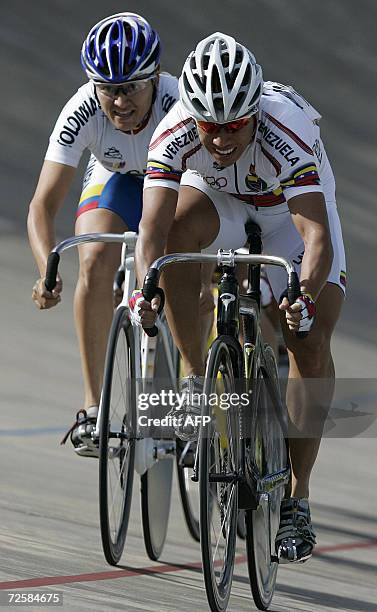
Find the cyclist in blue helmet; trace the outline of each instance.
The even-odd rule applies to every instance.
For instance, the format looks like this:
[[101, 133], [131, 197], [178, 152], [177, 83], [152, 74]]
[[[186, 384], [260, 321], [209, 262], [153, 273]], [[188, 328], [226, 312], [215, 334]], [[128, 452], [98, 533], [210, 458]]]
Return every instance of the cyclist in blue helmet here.
[[[165, 73], [160, 73], [160, 41], [157, 33], [143, 17], [133, 13], [120, 13], [103, 19], [91, 29], [82, 46], [81, 63], [89, 79], [70, 99], [64, 107], [52, 132], [37, 188], [30, 205], [28, 220], [28, 229], [31, 246], [39, 269], [39, 277], [33, 288], [32, 297], [38, 308], [48, 309], [60, 303], [63, 287], [61, 277], [52, 293], [44, 288], [44, 277], [48, 254], [56, 243], [54, 219], [69, 191], [83, 152], [88, 149], [91, 155], [84, 178], [83, 189], [78, 208], [75, 229], [76, 234], [95, 232], [123, 232], [127, 230], [137, 230], [141, 214], [143, 181], [149, 142], [156, 127], [178, 98], [177, 78]], [[80, 271], [74, 301], [75, 320], [80, 349], [85, 392], [85, 398], [77, 425], [72, 432], [71, 438], [78, 454], [95, 456], [98, 452], [91, 444], [89, 433], [98, 411], [107, 338], [112, 316], [112, 282], [120, 257], [119, 246], [88, 244], [80, 247]]]
[[158, 35], [151, 27], [148, 22], [138, 15], [130, 13], [121, 13], [105, 19], [101, 21], [92, 28], [83, 44], [81, 55], [81, 63], [89, 78], [97, 83], [114, 84], [120, 84], [126, 81], [144, 79], [154, 76], [159, 65], [161, 47]]

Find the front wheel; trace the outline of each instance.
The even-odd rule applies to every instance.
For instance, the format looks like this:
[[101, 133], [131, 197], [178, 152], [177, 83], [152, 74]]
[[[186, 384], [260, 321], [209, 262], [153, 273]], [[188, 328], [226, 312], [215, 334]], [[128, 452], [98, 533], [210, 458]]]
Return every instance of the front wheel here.
[[136, 418], [134, 370], [134, 339], [126, 308], [121, 307], [115, 313], [110, 332], [107, 350], [101, 404], [100, 432], [99, 445], [100, 452], [99, 465], [99, 490], [101, 535], [103, 548], [106, 560], [112, 565], [117, 565], [123, 552], [127, 532], [131, 502], [134, 470]]
[[285, 484], [289, 476], [288, 457], [284, 427], [284, 411], [280, 396], [278, 375], [275, 358], [271, 347], [265, 346], [264, 351], [263, 366], [258, 370], [257, 378], [254, 382], [253, 427], [250, 450], [254, 467], [260, 478], [270, 477], [270, 481], [281, 482], [278, 486], [268, 491], [267, 485], [264, 491], [259, 497], [257, 509], [246, 511], [246, 541], [249, 575], [252, 593], [255, 603], [260, 610], [267, 610], [273, 597], [277, 575], [278, 566], [275, 549], [275, 538], [279, 527], [280, 511], [280, 504], [283, 497]]
[[186, 523], [191, 536], [195, 541], [200, 542], [199, 517], [199, 495], [198, 484], [192, 480], [196, 451], [197, 442], [184, 442], [178, 439], [176, 441], [176, 453], [177, 473], [180, 495]]
[[202, 424], [200, 440], [199, 471], [200, 517], [200, 537], [204, 577], [208, 601], [212, 611], [221, 612], [226, 609], [231, 591], [236, 542], [238, 506], [237, 479], [239, 468], [239, 444], [238, 407], [226, 405], [226, 399], [235, 394], [237, 375], [234, 370], [230, 350], [225, 342], [218, 338], [211, 347], [207, 364], [202, 413]]
[[[171, 499], [174, 459], [173, 455], [168, 452], [166, 458], [156, 459], [154, 463], [141, 477], [141, 510], [144, 541], [146, 551], [150, 559], [156, 561], [162, 553], [167, 533], [169, 518]], [[161, 328], [156, 340], [152, 366], [153, 375], [152, 386], [154, 391], [159, 393], [163, 390], [168, 391], [175, 388], [176, 363], [177, 353], [166, 323]], [[158, 457], [158, 449], [169, 447], [171, 451], [176, 443], [172, 440], [156, 439], [152, 441]], [[163, 315], [160, 321], [164, 321]]]

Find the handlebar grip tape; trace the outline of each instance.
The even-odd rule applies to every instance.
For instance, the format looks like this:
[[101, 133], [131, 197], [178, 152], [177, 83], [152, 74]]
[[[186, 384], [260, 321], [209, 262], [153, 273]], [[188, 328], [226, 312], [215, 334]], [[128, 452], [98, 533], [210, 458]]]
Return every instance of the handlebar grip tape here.
[[60, 258], [59, 254], [55, 252], [51, 252], [48, 257], [47, 267], [46, 269], [45, 286], [47, 290], [51, 292], [55, 288], [56, 284], [56, 280]]
[[[300, 284], [297, 273], [294, 272], [289, 276], [287, 293], [288, 301], [291, 306], [301, 294]], [[302, 339], [307, 338], [308, 332], [303, 331], [299, 332], [295, 332], [298, 339]]]

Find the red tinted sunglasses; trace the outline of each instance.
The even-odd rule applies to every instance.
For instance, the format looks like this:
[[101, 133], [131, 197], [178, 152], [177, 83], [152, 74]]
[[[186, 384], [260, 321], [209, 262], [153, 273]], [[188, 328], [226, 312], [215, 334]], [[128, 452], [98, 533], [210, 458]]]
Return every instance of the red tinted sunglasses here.
[[238, 131], [250, 123], [251, 117], [246, 117], [237, 120], [222, 124], [213, 122], [199, 121], [195, 121], [200, 129], [207, 133], [212, 134], [224, 128], [227, 133], [233, 133]]

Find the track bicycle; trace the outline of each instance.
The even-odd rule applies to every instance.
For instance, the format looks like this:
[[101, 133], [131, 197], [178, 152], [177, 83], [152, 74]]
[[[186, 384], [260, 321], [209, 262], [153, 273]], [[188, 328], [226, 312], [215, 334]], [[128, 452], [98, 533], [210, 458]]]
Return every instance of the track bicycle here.
[[123, 286], [123, 296], [115, 311], [109, 335], [104, 371], [103, 386], [95, 431], [92, 437], [99, 447], [99, 489], [100, 521], [102, 544], [106, 560], [113, 566], [119, 562], [124, 549], [128, 526], [132, 495], [134, 472], [140, 474], [141, 511], [144, 542], [148, 556], [156, 561], [162, 553], [167, 531], [171, 497], [174, 457], [177, 464], [180, 493], [186, 520], [190, 533], [198, 539], [198, 524], [197, 493], [193, 489], [193, 483], [185, 478], [187, 471], [185, 464], [192, 461], [189, 445], [176, 444], [175, 438], [162, 439], [148, 436], [139, 425], [138, 398], [140, 394], [153, 392], [157, 380], [161, 391], [161, 380], [169, 388], [175, 388], [179, 361], [178, 352], [174, 345], [164, 316], [160, 317], [158, 324], [159, 336], [149, 337], [137, 326], [130, 322], [128, 300], [136, 286], [134, 266], [134, 252], [137, 236], [133, 231], [123, 234], [99, 233], [71, 237], [58, 244], [49, 255], [45, 284], [48, 290], [54, 289], [61, 252], [87, 242], [122, 243], [121, 263], [114, 280], [115, 287]]
[[[217, 337], [209, 349], [202, 402], [202, 419], [193, 479], [199, 481], [200, 509], [200, 536], [204, 578], [207, 596], [211, 610], [218, 612], [226, 610], [230, 595], [235, 558], [238, 511], [245, 510], [247, 562], [252, 594], [258, 609], [267, 610], [274, 594], [278, 564], [275, 548], [275, 540], [280, 520], [280, 504], [290, 479], [290, 470], [287, 440], [287, 417], [281, 397], [276, 359], [271, 348], [263, 343], [260, 327], [260, 264], [281, 266], [287, 273], [287, 293], [290, 304], [300, 295], [300, 284], [292, 264], [281, 257], [261, 255], [262, 247], [259, 226], [250, 222], [246, 227], [250, 246], [248, 255], [238, 254], [233, 251], [218, 251], [217, 255], [186, 253], [167, 255], [156, 260], [149, 269], [144, 283], [143, 292], [148, 301], [153, 298], [163, 267], [173, 263], [217, 263], [221, 272], [218, 288]], [[238, 262], [248, 263], [248, 288], [245, 294], [240, 294], [234, 268]], [[236, 399], [224, 408], [221, 401], [223, 397]], [[242, 330], [242, 347], [239, 341], [240, 326]]]

